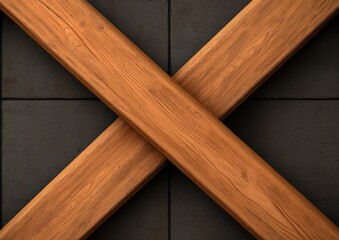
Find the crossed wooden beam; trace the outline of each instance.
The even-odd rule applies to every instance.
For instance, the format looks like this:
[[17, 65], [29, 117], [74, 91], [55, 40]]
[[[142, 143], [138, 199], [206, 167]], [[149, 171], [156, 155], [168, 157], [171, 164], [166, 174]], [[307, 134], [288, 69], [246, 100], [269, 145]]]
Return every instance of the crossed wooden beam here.
[[338, 228], [331, 222], [295, 189], [218, 120], [231, 112], [330, 18], [338, 11], [339, 0], [309, 0], [291, 1], [255, 0], [248, 5], [183, 67], [173, 77], [174, 81], [112, 25], [84, 0], [0, 0], [0, 8], [87, 87], [121, 117], [110, 126], [1, 230], [0, 239], [81, 239], [87, 236], [164, 166], [166, 157], [173, 163], [251, 233], [257, 238], [268, 239], [339, 239]]

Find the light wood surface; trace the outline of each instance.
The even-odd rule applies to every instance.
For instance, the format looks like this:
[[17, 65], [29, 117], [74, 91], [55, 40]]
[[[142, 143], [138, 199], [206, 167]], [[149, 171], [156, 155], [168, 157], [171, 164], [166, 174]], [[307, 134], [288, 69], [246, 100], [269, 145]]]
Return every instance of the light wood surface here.
[[[54, 56], [113, 109], [123, 116], [168, 156], [178, 166], [211, 196], [257, 237], [270, 238], [322, 238], [326, 239], [338, 237], [336, 227], [331, 223], [243, 143], [190, 97], [111, 25], [94, 11], [89, 5], [81, 1], [31, 1], [1, 1], [1, 7]], [[28, 205], [1, 231], [2, 239], [19, 238], [28, 236], [44, 238], [76, 238], [84, 236], [98, 223], [152, 176], [164, 162], [161, 155], [128, 127], [121, 119], [114, 123]], [[308, 1], [308, 3], [256, 1], [248, 6], [174, 77], [213, 113], [220, 116], [228, 112], [263, 80], [316, 29], [336, 11], [335, 1]], [[259, 12], [270, 12], [262, 21], [253, 21]], [[40, 216], [42, 209], [48, 206], [48, 215], [53, 217]], [[41, 225], [28, 226], [33, 220]], [[280, 50], [279, 54], [268, 54], [274, 50]], [[108, 209], [107, 204], [112, 205], [113, 199], [115, 206]], [[208, 84], [198, 85], [206, 80]], [[87, 229], [78, 235], [82, 228]], [[63, 191], [56, 192], [61, 186]], [[253, 31], [254, 24], [257, 31]]]

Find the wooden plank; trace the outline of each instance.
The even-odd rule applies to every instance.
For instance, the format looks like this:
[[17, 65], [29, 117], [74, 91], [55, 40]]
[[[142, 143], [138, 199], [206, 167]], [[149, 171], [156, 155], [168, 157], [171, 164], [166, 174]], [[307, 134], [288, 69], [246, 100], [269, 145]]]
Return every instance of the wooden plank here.
[[[339, 82], [336, 77], [339, 73], [339, 30], [339, 16], [336, 16], [315, 36], [283, 66], [262, 86], [250, 98], [269, 99], [294, 98], [311, 99], [309, 98], [330, 99], [339, 98]], [[240, 11], [247, 1], [243, 0], [232, 1], [222, 0], [204, 1], [206, 0], [171, 0], [171, 63], [173, 74], [187, 61], [211, 38], [225, 25], [225, 21], [231, 18], [232, 14], [236, 14], [236, 10]]]
[[[250, 146], [305, 196], [335, 224], [339, 226], [339, 213], [338, 209], [339, 197], [339, 163], [338, 159], [339, 149], [339, 100], [330, 101], [310, 100], [257, 100], [249, 99], [232, 113], [224, 122], [228, 127]], [[234, 223], [231, 218], [206, 195], [177, 169], [173, 169], [171, 177], [171, 229], [171, 239], [252, 239], [246, 232]]]
[[230, 22], [251, 0], [239, 0], [235, 1], [215, 0], [211, 1], [199, 0], [170, 0], [171, 11], [170, 24], [171, 25], [170, 32], [171, 66], [172, 74], [179, 70], [182, 66], [214, 36], [224, 27], [226, 22]]
[[337, 15], [304, 47], [270, 78], [252, 97], [256, 99], [339, 99], [339, 82], [337, 78], [339, 74], [339, 30], [339, 16]]
[[[43, 100], [4, 100], [2, 106], [2, 170], [2, 205], [3, 213], [2, 218], [3, 226], [8, 222], [31, 200], [104, 130], [118, 117], [99, 100]], [[168, 170], [164, 169], [130, 200], [105, 222], [108, 228], [105, 234], [111, 239], [166, 239], [168, 230]], [[58, 214], [66, 210], [61, 207], [55, 206], [53, 213]], [[49, 205], [45, 206], [41, 213], [47, 215], [51, 213]], [[75, 194], [81, 191], [83, 185], [73, 188]], [[95, 171], [90, 178], [94, 182], [97, 176]], [[58, 193], [61, 194], [65, 185], [63, 185]], [[107, 190], [115, 188], [108, 184]], [[98, 231], [91, 235], [98, 236]], [[90, 220], [93, 216], [87, 216]]]
[[[337, 15], [275, 73], [253, 94], [249, 98], [261, 98], [260, 102], [255, 104], [248, 100], [225, 120], [224, 124], [228, 127], [304, 195], [335, 224], [339, 227], [339, 198], [336, 193], [339, 188], [339, 167], [337, 161], [339, 154], [336, 149], [334, 135], [338, 133], [338, 126], [332, 124], [332, 131], [324, 127], [330, 119], [339, 119], [336, 115], [334, 109], [328, 109], [326, 102], [322, 102], [323, 111], [317, 110], [319, 105], [314, 103], [315, 110], [311, 110], [313, 104], [299, 104], [290, 99], [318, 98], [325, 99], [334, 99], [339, 97], [339, 16]], [[171, 239], [215, 239], [253, 239], [250, 235], [230, 217], [212, 200], [189, 179], [173, 166], [170, 173], [170, 222]], [[199, 0], [171, 0], [171, 66], [176, 70], [192, 57], [194, 53], [219, 31], [225, 19], [233, 18], [229, 14], [235, 14], [234, 8], [240, 9], [244, 1], [215, 0], [211, 1]], [[277, 100], [271, 104], [265, 104], [266, 98], [290, 98], [286, 105]], [[310, 143], [319, 138], [317, 147]]]
[[[96, 98], [89, 90], [85, 88], [65, 69], [52, 58], [11, 20], [5, 16], [3, 31], [3, 48], [2, 55], [4, 60], [3, 65], [2, 90], [2, 97], [7, 99], [20, 98], [28, 99], [29, 98], [39, 99], [64, 98], [68, 99], [73, 98], [81, 99]], [[152, 2], [148, 0], [130, 0], [126, 1], [116, 0], [91, 0], [90, 3], [102, 14], [117, 27], [130, 39], [161, 67], [167, 72], [168, 66], [168, 33], [167, 0], [158, 0]], [[154, 17], [158, 21], [151, 21]], [[142, 31], [139, 30], [142, 25]]]
[[79, 100], [46, 100], [42, 101], [20, 100], [3, 100], [2, 107], [2, 124], [3, 128], [2, 135], [2, 167], [3, 171], [2, 176], [2, 202], [3, 214], [2, 219], [4, 225], [17, 213], [56, 176], [84, 149], [104, 130], [118, 117], [99, 100], [77, 101]]
[[[3, 36], [5, 41], [3, 48], [3, 96], [7, 99], [21, 99], [10, 104], [7, 100], [3, 103], [12, 108], [3, 108], [3, 116], [9, 121], [3, 122], [2, 140], [3, 146], [2, 164], [3, 174], [2, 190], [3, 194], [2, 205], [3, 212], [1, 229], [8, 222], [37, 194], [104, 130], [115, 120], [109, 116], [115, 114], [99, 100], [81, 102], [85, 99], [96, 97], [54, 59], [9, 18], [5, 16], [4, 23]], [[146, 0], [94, 0], [89, 2], [102, 14], [117, 27], [159, 65], [166, 71], [168, 58], [168, 31], [167, 0], [152, 1]], [[159, 175], [154, 179], [125, 205], [116, 212], [101, 228], [106, 235], [113, 239], [166, 239], [168, 230], [168, 169], [163, 169]], [[75, 108], [71, 110], [63, 112], [59, 103], [65, 103], [59, 98], [66, 98], [70, 106], [64, 109]], [[26, 111], [18, 112], [13, 116], [13, 110], [17, 110], [26, 107]], [[52, 126], [58, 128], [48, 131], [47, 126]], [[23, 102], [22, 98], [29, 100], [33, 97], [34, 101]], [[57, 98], [57, 102], [45, 100]], [[96, 105], [99, 109], [90, 113]], [[44, 102], [49, 103], [51, 110], [46, 106]], [[83, 129], [83, 132], [77, 135], [79, 129]], [[100, 236], [98, 229], [94, 235]], [[46, 110], [39, 114], [39, 109]], [[66, 137], [64, 141], [60, 141], [62, 137]], [[69, 99], [77, 98], [75, 102]], [[100, 102], [93, 106], [96, 101]], [[34, 118], [34, 122], [29, 121]], [[54, 123], [59, 120], [59, 124]], [[20, 168], [20, 174], [17, 173]], [[24, 131], [23, 135], [20, 130]]]
[[[338, 209], [339, 195], [339, 183], [338, 179], [339, 173], [339, 162], [337, 161], [339, 154], [339, 114], [339, 101], [337, 100], [260, 100], [249, 100], [247, 104], [237, 109], [237, 111], [224, 121], [236, 134], [251, 145], [256, 152], [265, 158], [269, 164], [277, 170], [294, 186], [299, 190], [318, 208], [332, 221], [339, 226], [339, 212], [335, 209]], [[251, 116], [251, 120], [246, 120], [246, 116]], [[279, 136], [279, 138], [273, 138], [270, 136]]]
[[[127, 42], [127, 45], [125, 46], [127, 49], [124, 50], [132, 50], [127, 52], [131, 54], [133, 53], [133, 56], [138, 58], [140, 57], [143, 60], [140, 62], [138, 60], [138, 67], [144, 67], [150, 71], [152, 74], [159, 75], [159, 77], [165, 79], [165, 81], [160, 83], [157, 83], [157, 87], [161, 86], [172, 90], [169, 90], [169, 93], [172, 93], [176, 95], [176, 92], [179, 92], [178, 96], [175, 97], [175, 100], [172, 99], [174, 102], [187, 103], [193, 109], [197, 110], [193, 112], [200, 113], [200, 118], [203, 117], [204, 121], [211, 122], [211, 129], [213, 131], [213, 129], [223, 132], [225, 135], [221, 134], [220, 136], [219, 142], [217, 142], [215, 144], [222, 144], [224, 140], [229, 140], [234, 143], [234, 141], [237, 142], [236, 144], [240, 144], [241, 148], [246, 148], [239, 140], [236, 139], [227, 129], [223, 128], [219, 123], [220, 123], [210, 116], [207, 112], [206, 112], [190, 98], [177, 86], [169, 81], [166, 81], [169, 78], [161, 72], [157, 67], [154, 66], [151, 62], [151, 69], [149, 65], [145, 66], [143, 62], [145, 59], [145, 56], [139, 53], [136, 53], [134, 51], [138, 51], [135, 49], [131, 43]], [[53, 48], [50, 49], [52, 54], [55, 54], [56, 57], [61, 57], [61, 55], [65, 54], [63, 57], [64, 62], [63, 63], [71, 69], [71, 65], [75, 66], [73, 64], [80, 64], [80, 65], [77, 65], [77, 69], [87, 72], [88, 76], [96, 78], [95, 73], [96, 71], [92, 72], [91, 69], [82, 68], [83, 66], [80, 64], [83, 61], [90, 61], [90, 63], [94, 64], [92, 67], [95, 69], [95, 67], [99, 67], [95, 65], [96, 60], [94, 62], [90, 61], [90, 58], [83, 58], [83, 54], [92, 54], [92, 51], [87, 50], [87, 48], [81, 48], [82, 44], [89, 44], [91, 41], [95, 39], [95, 34], [91, 36], [89, 33], [86, 33], [87, 36], [86, 40], [83, 40], [84, 42], [76, 42], [77, 36], [82, 36], [81, 34], [76, 36], [71, 34], [71, 35], [67, 35], [69, 40], [71, 36], [71, 41], [74, 48], [73, 44], [76, 44], [79, 52], [76, 53], [80, 54], [80, 56], [74, 52], [72, 53], [72, 49], [70, 48], [68, 49], [69, 51], [60, 51], [60, 52], [56, 52], [54, 47], [57, 47], [57, 45], [54, 45]], [[52, 9], [61, 7], [57, 10], [58, 13], [60, 13], [60, 10], [68, 9], [65, 12], [61, 11], [64, 14], [59, 15], [67, 18], [68, 24], [74, 24], [69, 26], [76, 27], [73, 21], [75, 16], [79, 17], [80, 14], [77, 11], [74, 12], [72, 10], [76, 10], [76, 9], [72, 9], [74, 5], [80, 6], [79, 9], [84, 11], [81, 13], [81, 17], [86, 16], [87, 14], [93, 14], [92, 10], [87, 12], [88, 5], [86, 3], [80, 2], [75, 2], [71, 9], [69, 8], [70, 6], [67, 7], [67, 4], [71, 4], [66, 1], [62, 3], [66, 4], [66, 5], [59, 6], [59, 3], [53, 3]], [[108, 105], [114, 98], [115, 100], [120, 100], [120, 101], [116, 101], [121, 104], [116, 105], [116, 108], [119, 110], [120, 113], [123, 113], [130, 120], [136, 120], [132, 118], [133, 114], [128, 109], [124, 108], [125, 101], [121, 101], [120, 97], [123, 98], [124, 96], [120, 95], [120, 93], [115, 92], [115, 94], [110, 95], [110, 98], [107, 98], [105, 101]], [[33, 30], [34, 29], [34, 35], [38, 40], [41, 40], [41, 43], [47, 48], [48, 40], [46, 39], [46, 34], [38, 34], [34, 28], [34, 24], [36, 28], [38, 25], [35, 25], [37, 22], [34, 23], [34, 21], [25, 22], [24, 19], [16, 19], [19, 23], [21, 21], [25, 22], [26, 27], [29, 27], [26, 30]], [[95, 26], [98, 26], [98, 30], [100, 32], [100, 29], [102, 34], [106, 34], [110, 36], [110, 38], [117, 40], [117, 42], [122, 43], [128, 40], [121, 40], [122, 36], [117, 38], [114, 38], [115, 34], [110, 34], [111, 30], [114, 33], [119, 35], [119, 33], [111, 26], [108, 27], [108, 32], [107, 27], [105, 31], [102, 31], [103, 25], [105, 28], [107, 23], [102, 25], [100, 23], [103, 23], [103, 20], [99, 18], [95, 20], [100, 20], [96, 23], [99, 23], [99, 25], [95, 24]], [[281, 179], [265, 163], [258, 159], [256, 155], [251, 156], [257, 159], [258, 162], [247, 162], [249, 166], [257, 165], [261, 167], [263, 171], [266, 171], [267, 174], [271, 174], [272, 180], [274, 179], [279, 182]], [[333, 225], [330, 224], [321, 214], [311, 207], [311, 211], [310, 214], [314, 214], [316, 219], [318, 218], [319, 221], [318, 226], [314, 226], [316, 228], [319, 227], [319, 223], [323, 223], [325, 228], [321, 230], [321, 229], [318, 229], [320, 231], [316, 233], [320, 233], [321, 231], [327, 231], [325, 230], [327, 226], [328, 228], [333, 228]], [[167, 150], [168, 152], [175, 153], [175, 156], [172, 157], [178, 162], [180, 161], [181, 164], [187, 164], [185, 162], [181, 162], [180, 152], [171, 149], [172, 146], [167, 146], [171, 139], [162, 142], [161, 146], [163, 150]], [[134, 121], [134, 124], [138, 125], [140, 127], [140, 123], [145, 134], [146, 134], [158, 142], [158, 145], [160, 140], [151, 132], [154, 130], [153, 127], [146, 124], [144, 125], [137, 121]], [[281, 187], [283, 189], [285, 188], [286, 191], [293, 191], [291, 192], [292, 195], [297, 198], [298, 200], [306, 201], [304, 202], [307, 205], [309, 204], [307, 201], [303, 199], [297, 192], [282, 180]], [[49, 4], [49, 8], [46, 8], [40, 5], [41, 9], [39, 16], [36, 15], [34, 16], [34, 11], [26, 12], [28, 16], [39, 19], [39, 16], [50, 17], [55, 15], [47, 15], [41, 14], [41, 11], [46, 11], [47, 14], [51, 10], [51, 5]], [[333, 13], [336, 8], [336, 6], [332, 6], [333, 8], [330, 9], [319, 8], [319, 6], [311, 5], [315, 10], [325, 10], [327, 18], [329, 14]], [[166, 118], [172, 115], [167, 115], [167, 113], [159, 109], [159, 110], [153, 109], [153, 113], [151, 115], [154, 114], [155, 112], [161, 113], [160, 116]], [[65, 22], [60, 21], [58, 18], [56, 22], [52, 22], [56, 26], [59, 24], [63, 25], [63, 27], [66, 27], [62, 29], [67, 29], [69, 25], [65, 24]], [[267, 229], [265, 224], [261, 226], [262, 231], [261, 234], [270, 233], [270, 229]], [[26, 6], [24, 8], [20, 8], [20, 11], [24, 10], [25, 11], [34, 5], [34, 3], [39, 5], [39, 3], [33, 1], [31, 2], [32, 5]], [[142, 71], [139, 72], [145, 79], [144, 80], [149, 80], [149, 83], [152, 83], [152, 80], [149, 79], [148, 74], [143, 73]], [[105, 52], [101, 52], [101, 54], [104, 54], [99, 57], [104, 57], [104, 60], [106, 57], [109, 57], [104, 53], [109, 49], [113, 49], [112, 47], [107, 49], [101, 44], [100, 47], [104, 48]], [[18, 14], [18, 12], [15, 11], [18, 10], [17, 8], [13, 8], [10, 11], [13, 14], [16, 15], [17, 18], [23, 15]], [[58, 44], [65, 44], [66, 49], [68, 47], [67, 41], [65, 43], [63, 38], [58, 38]], [[320, 15], [316, 22], [319, 23], [322, 22], [325, 18], [324, 15]], [[310, 210], [309, 208], [305, 208], [298, 206], [298, 209], [300, 209], [300, 212], [306, 212]], [[168, 129], [160, 135], [160, 137], [172, 134], [173, 132], [167, 132]], [[115, 83], [118, 84], [117, 86], [113, 87], [116, 90], [117, 88], [122, 87], [117, 79], [114, 80]], [[67, 18], [68, 15], [67, 11], [71, 10], [73, 14], [72, 18]], [[14, 6], [12, 5], [13, 3], [5, 1], [1, 3], [6, 3], [6, 7]], [[247, 9], [250, 12], [250, 10], [254, 10], [257, 4], [252, 4], [252, 6]], [[74, 72], [79, 78], [84, 77], [83, 73]], [[291, 208], [295, 204], [295, 202], [290, 203], [286, 207]], [[99, 84], [97, 87], [100, 87], [96, 90], [97, 93], [101, 92], [100, 88], [102, 85]], [[39, 26], [48, 29], [48, 26], [44, 24]], [[336, 228], [332, 229], [332, 234], [336, 234]], [[247, 222], [248, 219], [241, 219], [248, 224], [251, 222]], [[217, 151], [221, 151], [220, 154], [223, 154], [223, 149], [218, 149]], [[64, 58], [66, 56], [72, 54], [71, 58]], [[153, 89], [155, 95], [159, 89]], [[254, 153], [249, 150], [248, 155], [252, 155]], [[256, 217], [254, 220], [259, 221], [259, 226], [261, 222], [263, 224], [264, 223], [257, 219]], [[253, 171], [258, 171], [257, 167], [252, 169]], [[103, 68], [108, 68], [104, 70], [109, 72], [107, 69], [109, 69], [106, 65]], [[230, 139], [224, 139], [227, 135], [230, 137]], [[306, 9], [308, 12], [310, 9], [304, 7], [302, 9]], [[105, 80], [110, 79], [110, 77], [106, 76]], [[126, 62], [119, 62], [119, 64], [125, 64]], [[178, 122], [173, 127], [178, 127]], [[19, 1], [19, 4], [27, 4]], [[195, 121], [198, 127], [200, 123]], [[228, 196], [232, 198], [233, 196], [228, 195], [223, 197], [227, 197]], [[236, 26], [237, 22], [232, 21]], [[141, 114], [139, 117], [143, 117], [142, 113], [139, 112]], [[176, 142], [171, 143], [174, 144], [173, 146], [178, 143]], [[281, 215], [281, 213], [276, 213], [278, 216]], [[67, 34], [70, 34], [72, 31], [69, 32], [67, 31]], [[114, 74], [115, 72], [110, 72], [110, 74]], [[256, 173], [260, 176], [262, 173]], [[226, 189], [230, 186], [224, 186]], [[74, 56], [78, 56], [78, 58], [74, 58]], [[131, 99], [123, 99], [127, 101]], [[212, 179], [204, 179], [208, 181]], [[294, 211], [288, 213], [293, 214]], [[153, 99], [154, 96], [151, 96], [151, 99]], [[240, 208], [240, 211], [245, 210]], [[275, 66], [276, 62], [272, 64]], [[266, 184], [270, 185], [272, 182]], [[177, 105], [182, 107], [181, 104]], [[289, 223], [283, 222], [288, 225]], [[93, 18], [90, 18], [92, 22]], [[119, 52], [121, 55], [123, 52]], [[102, 94], [101, 97], [105, 97]], [[176, 119], [177, 122], [180, 119]], [[191, 136], [185, 136], [190, 138]], [[265, 197], [265, 191], [263, 193]], [[257, 213], [260, 214], [263, 214], [260, 212]], [[252, 227], [256, 227], [253, 224]], [[95, 50], [97, 53], [98, 49]], [[180, 115], [179, 118], [183, 117]], [[149, 94], [146, 93], [145, 96]], [[167, 101], [163, 99], [165, 101], [164, 104]], [[187, 109], [182, 109], [182, 111]], [[261, 200], [258, 204], [262, 202]], [[244, 215], [238, 217], [243, 217]], [[251, 216], [246, 216], [251, 218]], [[18, 4], [17, 2], [14, 5]], [[296, 5], [300, 6], [297, 3]], [[7, 8], [7, 11], [10, 10]], [[91, 45], [92, 48], [94, 45]], [[265, 6], [265, 10], [267, 6]], [[58, 50], [62, 50], [62, 48]], [[107, 74], [105, 72], [102, 73]], [[152, 86], [156, 86], [152, 84]], [[114, 107], [112, 105], [109, 106]], [[270, 217], [266, 215], [266, 217]], [[47, 40], [46, 42], [43, 41]], [[163, 108], [164, 106], [160, 107]], [[201, 130], [197, 131], [200, 132]], [[268, 232], [264, 231], [267, 230]], [[327, 233], [331, 234], [330, 232]], [[65, 7], [65, 9], [62, 8]], [[48, 23], [51, 24], [51, 22]], [[91, 38], [94, 37], [94, 39]], [[73, 61], [70, 61], [72, 59]], [[74, 59], [76, 62], [74, 62]], [[128, 79], [125, 79], [127, 81]], [[191, 119], [188, 120], [191, 121]], [[212, 141], [213, 139], [210, 139]], [[218, 156], [215, 157], [218, 158]], [[242, 161], [239, 159], [239, 161]], [[246, 169], [248, 166], [246, 166]], [[240, 180], [242, 182], [243, 180]], [[288, 202], [288, 199], [286, 200]], [[282, 232], [285, 232], [282, 230]]]

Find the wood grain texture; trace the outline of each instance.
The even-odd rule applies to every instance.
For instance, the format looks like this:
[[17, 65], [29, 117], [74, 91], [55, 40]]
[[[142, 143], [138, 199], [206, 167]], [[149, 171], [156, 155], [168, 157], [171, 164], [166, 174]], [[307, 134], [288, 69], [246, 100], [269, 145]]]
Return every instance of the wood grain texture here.
[[[180, 168], [188, 170], [187, 174], [250, 231], [258, 237], [267, 238], [337, 238], [337, 228], [235, 136], [190, 97], [119, 32], [99, 15], [86, 3], [81, 1], [61, 1], [57, 3], [50, 1], [31, 1], [1, 1], [1, 7], [44, 47], [108, 105], [124, 117], [145, 136], [154, 143]], [[288, 50], [280, 56], [273, 55], [263, 68], [261, 60], [252, 61], [257, 64], [255, 78], [264, 79], [271, 72], [265, 72], [266, 68], [272, 71], [307, 37], [337, 9], [337, 1], [310, 1], [305, 4], [290, 2], [276, 3], [260, 1], [251, 4], [228, 26], [230, 33], [243, 21], [246, 14], [257, 16], [257, 11], [267, 11], [274, 18], [278, 9], [288, 18], [283, 10], [291, 10], [293, 14], [301, 14], [293, 23], [298, 24], [287, 39], [295, 39]], [[46, 196], [52, 197], [50, 190], [64, 179], [74, 174], [76, 168], [82, 165], [86, 158], [92, 154], [94, 158], [104, 161], [105, 156], [117, 153], [119, 158], [130, 151], [130, 142], [124, 152], [110, 152], [111, 144], [104, 144], [109, 138], [106, 131], [55, 180], [2, 230], [2, 238], [9, 239], [12, 232], [5, 229], [20, 227], [14, 220], [24, 218], [29, 219], [27, 212], [32, 212]], [[81, 216], [106, 207], [87, 207], [92, 200], [89, 195], [102, 194], [102, 190], [108, 183], [114, 185], [113, 181], [107, 180], [102, 187], [93, 188], [92, 182], [87, 182], [76, 195], [71, 198], [75, 201], [67, 200], [65, 209], [47, 223], [45, 219], [41, 218], [44, 227], [37, 230], [38, 237], [51, 238], [49, 227], [53, 225], [61, 230], [53, 236], [65, 239], [62, 235], [70, 224], [68, 220], [75, 214]], [[109, 179], [109, 173], [116, 169], [122, 170], [115, 179], [122, 178], [127, 181], [114, 197], [124, 199], [132, 193], [126, 190], [126, 186], [130, 187], [135, 179], [125, 179], [124, 173], [134, 171], [137, 179], [143, 174], [137, 166], [122, 169], [126, 166], [122, 161], [116, 161], [111, 168], [103, 167], [99, 175], [91, 175], [96, 168], [90, 165], [82, 170], [97, 181]], [[260, 53], [265, 56], [270, 49], [262, 49], [268, 46], [282, 45], [269, 43], [272, 38], [267, 38], [270, 28], [264, 37], [259, 35], [258, 45], [250, 45], [240, 54], [249, 53], [243, 57], [236, 59], [233, 65], [228, 64], [219, 80], [231, 77], [234, 82], [242, 82], [232, 75], [234, 69], [244, 63], [248, 64], [247, 57], [257, 58]], [[199, 71], [207, 61], [209, 67], [217, 68], [219, 59], [214, 66], [210, 60], [224, 52], [218, 51], [213, 58], [213, 48], [229, 38], [219, 38], [225, 29], [195, 58], [205, 57]], [[120, 138], [114, 143], [125, 144], [126, 140], [121, 141], [122, 136], [129, 135], [130, 130], [124, 133], [124, 122], [115, 123], [108, 129]], [[194, 59], [186, 65], [187, 71], [177, 74], [188, 81], [182, 81], [185, 87], [189, 87], [189, 73], [198, 65]], [[154, 159], [159, 156], [160, 167], [163, 163], [162, 156], [140, 138], [139, 148], [148, 145], [150, 153], [154, 152]], [[212, 108], [210, 104], [215, 104], [215, 100], [211, 99], [203, 104], [216, 115], [220, 117], [220, 106]], [[77, 226], [90, 225], [103, 219], [93, 217]], [[79, 177], [85, 182], [89, 180], [82, 175], [73, 176], [73, 183], [82, 184]], [[250, 91], [262, 81], [254, 81], [245, 82]], [[199, 95], [202, 99], [212, 94], [205, 87]], [[73, 193], [65, 191], [56, 197], [64, 200]], [[79, 199], [85, 198], [88, 203], [78, 209]], [[248, 94], [242, 90], [234, 96], [241, 99]], [[101, 152], [94, 151], [93, 144], [98, 145], [102, 144]], [[300, 21], [301, 17], [312, 16], [305, 22]], [[241, 80], [249, 72], [241, 70]], [[229, 111], [237, 105], [229, 101]], [[228, 89], [240, 90], [231, 84]], [[275, 27], [281, 26], [269, 18]], [[117, 129], [125, 134], [121, 135], [116, 133]], [[25, 227], [28, 234], [33, 229]], [[210, 74], [206, 73], [200, 77], [205, 78]], [[59, 217], [64, 218], [63, 222], [58, 222]], [[298, 32], [302, 25], [305, 31]], [[277, 42], [281, 41], [281, 35], [278, 35]], [[193, 88], [202, 88], [196, 83]], [[68, 209], [77, 209], [71, 214]], [[144, 176], [152, 176], [151, 171]], [[78, 229], [74, 228], [72, 233], [76, 233]], [[286, 27], [282, 32], [291, 29]], [[244, 38], [245, 33], [239, 35]], [[105, 201], [102, 195], [100, 200]]]
[[[339, 215], [338, 208], [339, 198], [338, 163], [339, 149], [339, 101], [281, 100], [257, 100], [249, 99], [238, 108], [223, 122], [267, 162], [305, 196], [335, 224], [339, 226]], [[212, 239], [217, 240], [252, 239], [236, 224], [207, 196], [179, 171], [172, 168], [171, 175], [171, 229], [171, 239]]]
[[[3, 64], [2, 81], [2, 97], [5, 98], [68, 98], [79, 98], [83, 99], [96, 98], [90, 91], [82, 86], [68, 71], [58, 64], [55, 64], [55, 60], [26, 34], [12, 21], [4, 16], [3, 27], [3, 41], [2, 56], [5, 60]], [[167, 67], [168, 53], [167, 5], [167, 0], [159, 0], [155, 1], [143, 0], [130, 0], [126, 1], [116, 0], [90, 0], [89, 2], [103, 15], [117, 27], [123, 31], [125, 35], [139, 47], [152, 59], [161, 67], [166, 71]], [[158, 20], [153, 21], [154, 18]]]

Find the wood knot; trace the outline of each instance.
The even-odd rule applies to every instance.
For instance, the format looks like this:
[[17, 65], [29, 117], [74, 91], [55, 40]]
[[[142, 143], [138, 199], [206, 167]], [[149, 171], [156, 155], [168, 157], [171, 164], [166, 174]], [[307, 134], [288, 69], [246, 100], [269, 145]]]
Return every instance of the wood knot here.
[[248, 179], [248, 174], [244, 171], [241, 172], [241, 176], [247, 183]]
[[99, 27], [97, 27], [99, 31], [103, 31], [105, 28], [105, 26], [101, 24], [99, 25], [97, 26]]

